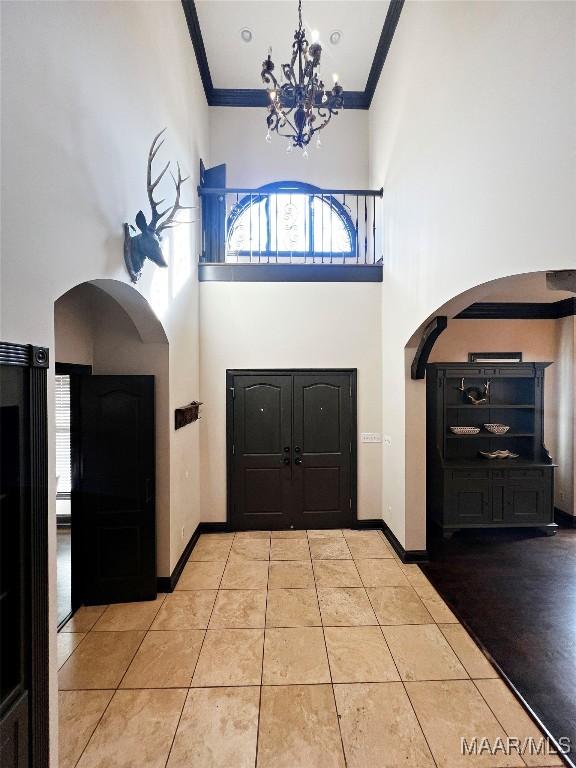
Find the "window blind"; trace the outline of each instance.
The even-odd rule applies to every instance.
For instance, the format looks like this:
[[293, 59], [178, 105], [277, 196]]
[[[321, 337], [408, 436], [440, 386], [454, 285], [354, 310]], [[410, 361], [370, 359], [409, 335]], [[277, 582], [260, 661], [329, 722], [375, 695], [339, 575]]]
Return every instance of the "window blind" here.
[[55, 418], [56, 440], [56, 473], [59, 478], [57, 492], [58, 496], [65, 496], [71, 494], [71, 451], [70, 428], [70, 377], [66, 375], [57, 375], [55, 389]]

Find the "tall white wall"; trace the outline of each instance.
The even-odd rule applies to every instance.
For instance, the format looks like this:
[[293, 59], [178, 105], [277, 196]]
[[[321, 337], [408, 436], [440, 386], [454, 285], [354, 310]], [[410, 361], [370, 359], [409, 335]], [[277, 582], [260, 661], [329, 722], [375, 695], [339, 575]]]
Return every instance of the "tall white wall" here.
[[[200, 156], [208, 161], [208, 111], [181, 5], [177, 0], [158, 2], [2, 2], [2, 268], [0, 336], [3, 340], [49, 346], [54, 351], [54, 301], [73, 286], [100, 277], [129, 282], [123, 263], [122, 222], [132, 221], [140, 208], [147, 212], [145, 176], [147, 154], [153, 135], [166, 125], [168, 132], [163, 157], [181, 161], [182, 168], [192, 176], [185, 192], [185, 202], [195, 201]], [[169, 412], [199, 396], [198, 288], [194, 264], [198, 251], [198, 227], [183, 227], [171, 232], [167, 245], [170, 267], [165, 271], [148, 264], [138, 287], [162, 322], [170, 343]], [[171, 543], [167, 557], [173, 567], [199, 519], [199, 431], [192, 426], [170, 434]], [[51, 615], [54, 629], [55, 541], [55, 512], [51, 509], [50, 563]], [[52, 766], [57, 766], [55, 677], [52, 673]], [[54, 477], [53, 414], [50, 410], [50, 478]], [[172, 192], [168, 183], [162, 191], [170, 198]]]
[[[201, 428], [201, 474], [202, 520], [223, 522], [226, 518], [226, 412], [225, 373], [227, 368], [358, 368], [358, 431], [380, 431], [381, 419], [381, 323], [380, 318], [381, 288], [378, 284], [242, 283], [202, 283], [200, 287], [201, 329], [201, 398], [203, 402]], [[303, 181], [325, 188], [367, 188], [369, 179], [368, 156], [368, 112], [355, 110], [343, 111], [321, 135], [323, 147], [318, 149], [312, 141], [307, 160], [298, 149], [286, 153], [287, 140], [273, 134], [271, 143], [266, 142], [266, 110], [254, 108], [210, 108], [210, 165], [227, 164], [227, 186], [256, 187], [279, 180]], [[361, 518], [381, 518], [381, 445], [360, 443], [358, 455], [358, 513]]]
[[[201, 328], [201, 392], [203, 401], [201, 426], [201, 486], [203, 521], [225, 521], [226, 515], [226, 368], [358, 368], [358, 432], [379, 432], [381, 428], [381, 355], [380, 322], [381, 286], [376, 283], [242, 283], [204, 282], [200, 290]], [[381, 518], [381, 444], [360, 444], [358, 448], [358, 516], [362, 519]]]
[[574, 267], [576, 248], [576, 157], [572, 149], [576, 126], [576, 81], [574, 77], [576, 5], [570, 2], [421, 2], [413, 0], [405, 4], [369, 115], [371, 186], [384, 186], [383, 229], [385, 272], [383, 287], [383, 429], [391, 438], [391, 447], [383, 451], [383, 512], [394, 533], [408, 549], [421, 549], [425, 543], [425, 521], [422, 508], [416, 508], [407, 490], [423, 484], [421, 462], [412, 460], [413, 421], [406, 404], [425, 383], [406, 381], [410, 355], [403, 348], [420, 324], [451, 297], [488, 280], [524, 272]]
[[326, 188], [365, 188], [368, 184], [369, 175], [368, 152], [368, 112], [360, 110], [344, 110], [332, 120], [329, 126], [318, 134], [321, 138], [322, 147], [317, 149], [314, 138], [310, 146], [308, 158], [304, 158], [302, 152], [296, 149], [289, 153], [285, 150], [289, 142], [273, 133], [271, 143], [266, 142], [266, 110], [262, 108], [246, 108], [212, 107], [210, 113], [211, 165], [227, 163], [227, 182], [229, 186], [256, 187], [279, 180], [302, 181]]

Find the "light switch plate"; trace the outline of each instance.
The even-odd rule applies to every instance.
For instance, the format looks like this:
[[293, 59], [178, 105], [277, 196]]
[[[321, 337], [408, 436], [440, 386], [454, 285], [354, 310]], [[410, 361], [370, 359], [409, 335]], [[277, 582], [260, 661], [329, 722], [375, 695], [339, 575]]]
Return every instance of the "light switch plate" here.
[[384, 435], [384, 439], [383, 439], [385, 447], [391, 447], [392, 441], [392, 440], [391, 436], [387, 435]]
[[382, 437], [380, 433], [375, 433], [367, 432], [365, 433], [361, 433], [360, 438], [361, 438], [361, 442], [366, 443], [382, 443]]

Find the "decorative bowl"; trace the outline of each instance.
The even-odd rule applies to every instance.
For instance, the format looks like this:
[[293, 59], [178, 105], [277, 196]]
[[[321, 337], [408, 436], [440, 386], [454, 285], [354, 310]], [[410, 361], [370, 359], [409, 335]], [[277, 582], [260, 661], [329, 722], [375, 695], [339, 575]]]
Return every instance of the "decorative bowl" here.
[[450, 430], [455, 434], [460, 435], [474, 435], [480, 433], [480, 427], [472, 426], [449, 426]]
[[479, 451], [480, 455], [487, 459], [514, 459], [519, 457], [519, 454], [513, 453], [508, 450], [497, 450], [495, 451]]
[[510, 425], [498, 424], [483, 424], [484, 428], [488, 431], [494, 434], [501, 435], [506, 433], [510, 429]]

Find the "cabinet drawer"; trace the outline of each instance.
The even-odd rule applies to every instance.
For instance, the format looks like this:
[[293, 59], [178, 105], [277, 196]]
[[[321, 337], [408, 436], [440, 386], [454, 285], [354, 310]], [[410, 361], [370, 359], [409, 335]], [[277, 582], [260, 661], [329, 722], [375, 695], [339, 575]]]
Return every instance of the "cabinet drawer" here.
[[489, 474], [488, 470], [478, 470], [456, 470], [452, 472], [452, 477], [454, 480], [471, 479], [489, 479]]
[[544, 469], [522, 469], [508, 470], [508, 477], [510, 480], [533, 479], [540, 480], [544, 478]]

